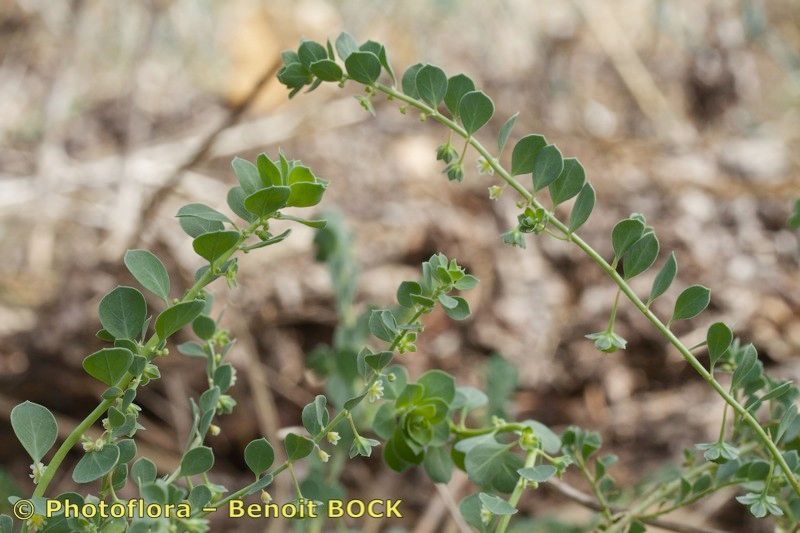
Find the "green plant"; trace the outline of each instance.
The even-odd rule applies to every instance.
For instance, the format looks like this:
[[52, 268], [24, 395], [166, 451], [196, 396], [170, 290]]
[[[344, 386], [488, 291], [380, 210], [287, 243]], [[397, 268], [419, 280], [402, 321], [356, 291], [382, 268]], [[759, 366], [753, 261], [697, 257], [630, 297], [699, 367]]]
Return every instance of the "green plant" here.
[[[461, 502], [463, 515], [475, 528], [505, 530], [523, 491], [574, 465], [584, 474], [602, 511], [597, 523], [610, 531], [640, 530], [643, 524], [729, 485], [740, 485], [745, 494], [737, 498], [758, 518], [770, 514], [788, 528], [800, 520], [800, 463], [797, 450], [800, 427], [795, 400], [800, 392], [791, 382], [780, 383], [765, 375], [753, 344], [742, 345], [723, 322], [710, 326], [706, 342], [688, 348], [671, 329], [672, 322], [697, 317], [710, 303], [710, 289], [696, 284], [685, 289], [677, 296], [673, 313], [665, 322], [651, 310], [651, 304], [666, 293], [677, 276], [677, 262], [674, 252], [663, 263], [646, 298], [639, 297], [628, 282], [653, 267], [661, 250], [656, 233], [641, 214], [634, 214], [615, 225], [611, 237], [613, 255], [608, 261], [575, 232], [588, 221], [597, 199], [579, 160], [565, 157], [540, 134], [525, 134], [513, 145], [509, 168], [500, 162], [518, 115], [511, 116], [500, 128], [494, 155], [474, 136], [494, 115], [494, 102], [464, 73], [449, 77], [438, 66], [418, 63], [407, 69], [398, 82], [383, 45], [372, 40], [359, 45], [351, 35], [342, 32], [332, 46], [304, 40], [297, 51], [285, 51], [278, 79], [290, 89], [290, 98], [306, 86], [310, 92], [324, 82], [362, 85], [365, 93], [355, 96], [363, 108], [374, 114], [374, 99], [381, 95], [398, 103], [403, 114], [414, 108], [423, 120], [432, 119], [450, 130], [446, 141], [435, 151], [449, 180], [460, 181], [464, 178], [464, 156], [470, 146], [479, 153], [478, 171], [498, 176], [503, 184], [490, 186], [489, 197], [495, 200], [507, 186], [520, 196], [518, 224], [501, 237], [506, 244], [525, 247], [525, 234], [543, 234], [579, 247], [618, 287], [606, 330], [586, 335], [602, 353], [625, 349], [626, 341], [613, 331], [620, 295], [624, 295], [725, 402], [718, 440], [696, 446], [702, 457], [699, 465], [695, 453], [687, 453], [686, 466], [674, 480], [660, 483], [636, 497], [616, 489], [606, 469], [614, 461], [607, 457], [589, 463], [600, 444], [599, 436], [573, 427], [559, 438], [545, 427], [531, 421], [514, 424], [499, 420], [481, 428], [466, 428], [467, 412], [483, 404], [482, 395], [454, 388], [448, 376], [428, 374], [423, 382], [392, 390], [375, 417], [374, 431], [387, 440], [383, 453], [388, 465], [397, 470], [421, 463], [434, 480], [445, 480], [452, 463], [465, 470], [484, 491]], [[444, 399], [461, 418], [446, 431], [436, 399]], [[575, 199], [566, 219], [559, 217], [567, 200]], [[695, 352], [705, 348], [709, 361], [705, 367]], [[453, 146], [453, 134], [465, 140], [462, 149]], [[630, 500], [627, 510], [614, 507], [612, 502]], [[453, 444], [452, 457], [440, 448]], [[731, 374], [726, 385], [716, 377]], [[437, 390], [438, 397], [429, 397], [428, 389]], [[532, 180], [527, 187], [516, 176]], [[493, 494], [512, 493], [506, 500]], [[444, 299], [444, 306], [457, 304]]]
[[[756, 516], [772, 515], [786, 529], [794, 527], [800, 516], [798, 389], [790, 382], [779, 383], [765, 375], [754, 346], [740, 342], [723, 322], [710, 326], [705, 343], [687, 348], [670, 329], [673, 321], [694, 318], [709, 305], [710, 291], [696, 284], [682, 291], [666, 324], [650, 310], [651, 303], [666, 293], [678, 274], [674, 253], [665, 260], [646, 299], [641, 299], [627, 283], [653, 266], [660, 250], [656, 233], [641, 214], [634, 214], [615, 225], [611, 237], [613, 256], [609, 262], [576, 234], [594, 210], [595, 194], [578, 159], [565, 158], [539, 134], [524, 135], [512, 149], [509, 171], [500, 162], [516, 121], [516, 115], [501, 125], [496, 157], [473, 136], [494, 117], [494, 103], [463, 73], [449, 78], [438, 66], [417, 64], [405, 71], [399, 91], [384, 46], [370, 41], [359, 46], [349, 34], [341, 34], [334, 45], [303, 41], [297, 52], [286, 52], [279, 78], [295, 94], [306, 86], [313, 90], [324, 81], [363, 84], [366, 93], [356, 96], [363, 107], [374, 113], [373, 100], [380, 94], [446, 126], [451, 132], [436, 154], [450, 180], [464, 179], [464, 155], [470, 146], [480, 154], [479, 171], [496, 175], [521, 197], [518, 223], [501, 237], [507, 244], [524, 247], [527, 233], [542, 234], [576, 245], [619, 286], [605, 330], [587, 335], [603, 353], [625, 349], [626, 342], [615, 331], [616, 310], [624, 294], [725, 402], [718, 439], [686, 451], [683, 466], [668, 477], [630, 489], [618, 488], [609, 472], [614, 455], [598, 456], [600, 435], [572, 426], [559, 435], [537, 420], [507, 421], [502, 404], [513, 389], [513, 370], [497, 358], [490, 359], [486, 393], [476, 388], [457, 386], [452, 375], [432, 369], [413, 381], [396, 357], [413, 353], [426, 316], [437, 306], [454, 321], [468, 318], [471, 309], [463, 294], [479, 283], [454, 260], [437, 253], [422, 264], [419, 279], [400, 283], [396, 305], [358, 315], [354, 302], [357, 273], [345, 232], [333, 216], [331, 225], [283, 213], [284, 207], [310, 207], [319, 203], [327, 186], [309, 168], [280, 154], [277, 162], [262, 154], [253, 163], [236, 158], [232, 165], [240, 184], [228, 193], [228, 205], [244, 224], [200, 203], [184, 206], [177, 214], [181, 226], [193, 239], [193, 248], [206, 262], [182, 297], [171, 301], [170, 277], [159, 259], [149, 251], [130, 250], [124, 262], [138, 283], [167, 304], [151, 324], [144, 295], [133, 287], [115, 287], [99, 304], [100, 338], [111, 344], [83, 361], [87, 373], [107, 386], [98, 406], [78, 424], [51, 456], [58, 432], [56, 420], [46, 407], [26, 401], [11, 411], [12, 428], [32, 460], [33, 514], [23, 525], [25, 531], [207, 531], [206, 514], [231, 502], [259, 493], [263, 503], [271, 500], [267, 487], [284, 471], [292, 478], [296, 503], [332, 498], [326, 483], [338, 494], [344, 490], [334, 484], [347, 458], [371, 455], [378, 446], [387, 465], [398, 472], [420, 465], [433, 481], [446, 482], [456, 467], [465, 471], [480, 490], [460, 502], [464, 519], [479, 531], [506, 531], [525, 492], [547, 483], [599, 510], [593, 526], [610, 531], [641, 531], [648, 523], [682, 531], [659, 517], [730, 485], [742, 487], [738, 499]], [[246, 445], [243, 460], [254, 476], [252, 483], [232, 491], [211, 481], [215, 455], [207, 437], [219, 431], [213, 421], [236, 407], [230, 392], [237, 376], [226, 358], [234, 339], [210, 316], [212, 301], [205, 288], [220, 277], [235, 285], [239, 254], [280, 243], [289, 233], [272, 234], [271, 225], [276, 219], [317, 227], [318, 259], [327, 262], [335, 284], [338, 322], [332, 346], [319, 348], [309, 357], [314, 369], [327, 380], [325, 392], [303, 408], [300, 418], [306, 433], [288, 432], [283, 443], [286, 460], [276, 465], [273, 444], [261, 437]], [[193, 422], [179, 466], [160, 478], [152, 460], [137, 456], [138, 388], [160, 377], [158, 358], [168, 354], [167, 339], [190, 325], [199, 340], [178, 345], [178, 352], [204, 362], [209, 386], [191, 405]], [[130, 484], [147, 505], [178, 508], [168, 517], [81, 517], [46, 511], [54, 502], [129, 505], [117, 493]], [[68, 493], [46, 500], [46, 491], [70, 451], [81, 442], [84, 453], [71, 474], [75, 484], [96, 483], [97, 497]], [[568, 468], [583, 475], [592, 495], [564, 489], [559, 479]], [[303, 459], [314, 462], [302, 484], [294, 465]], [[561, 205], [575, 198], [566, 223], [558, 217]], [[11, 518], [0, 516], [0, 531], [12, 531]], [[99, 439], [86, 436], [98, 421], [103, 430]], [[453, 147], [453, 134], [464, 139], [463, 150]], [[708, 356], [707, 368], [694, 353], [702, 349]], [[531, 175], [530, 189], [514, 176]], [[504, 189], [494, 184], [489, 195], [495, 199]], [[321, 529], [323, 517], [308, 527]], [[549, 205], [539, 197], [548, 189]], [[724, 386], [716, 377], [729, 374]]]

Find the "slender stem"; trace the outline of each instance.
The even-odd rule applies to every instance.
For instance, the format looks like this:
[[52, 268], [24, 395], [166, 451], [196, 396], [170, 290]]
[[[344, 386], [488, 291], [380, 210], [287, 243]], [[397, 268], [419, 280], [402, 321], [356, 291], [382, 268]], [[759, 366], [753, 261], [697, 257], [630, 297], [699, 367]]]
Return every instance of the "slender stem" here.
[[609, 333], [613, 332], [614, 327], [617, 314], [618, 307], [621, 291], [617, 290], [612, 307], [606, 332]]
[[[526, 485], [526, 480], [524, 477], [520, 476], [509, 498], [508, 503], [515, 509], [523, 493]], [[495, 528], [495, 533], [505, 533], [506, 530], [510, 522], [512, 515], [503, 515], [500, 520], [496, 529]], [[539, 450], [534, 448], [527, 453], [524, 465], [525, 468], [534, 466]]]
[[[79, 423], [61, 444], [50, 461], [34, 491], [33, 496], [43, 496], [47, 488], [64, 460], [70, 451], [91, 427], [112, 405], [117, 399], [110, 398], [104, 400]], [[197, 298], [205, 286], [215, 279], [214, 271], [216, 266], [224, 264], [238, 249], [241, 243], [245, 241], [262, 222], [256, 221], [243, 231], [236, 244], [218, 258], [188, 290], [180, 300], [180, 302], [186, 302]], [[158, 335], [154, 333], [140, 350], [147, 358], [161, 341]], [[130, 374], [125, 374], [115, 386], [121, 390], [125, 390], [135, 378]], [[139, 387], [137, 382], [134, 387]]]
[[612, 521], [612, 513], [611, 508], [594, 475], [589, 470], [582, 456], [579, 453], [576, 457], [576, 463], [584, 477], [589, 484], [601, 508], [602, 513], [607, 522]]
[[451, 422], [450, 429], [455, 434], [458, 439], [497, 433], [506, 433], [516, 431], [522, 431], [526, 426], [515, 423], [509, 423], [498, 426], [490, 426], [482, 428], [473, 428], [459, 427]]
[[724, 441], [724, 437], [726, 426], [728, 407], [726, 403], [723, 408], [723, 413], [721, 425], [719, 434], [718, 439], [718, 443], [722, 443]]
[[[570, 233], [567, 226], [560, 221], [553, 213], [545, 209], [545, 214], [550, 224], [557, 228], [567, 235], [568, 240], [576, 245], [614, 281], [625, 295], [649, 322], [672, 344], [691, 367], [732, 407], [733, 411], [741, 417], [767, 449], [770, 455], [781, 468], [795, 493], [800, 497], [800, 482], [789, 468], [779, 449], [756, 419], [706, 370], [698, 359], [648, 307], [638, 296], [628, 284], [605, 259], [576, 233]], [[513, 177], [485, 147], [455, 122], [427, 105], [384, 84], [376, 83], [375, 88], [422, 111], [464, 138], [488, 161], [498, 176], [519, 193], [524, 199], [537, 208], [544, 208], [523, 185]]]

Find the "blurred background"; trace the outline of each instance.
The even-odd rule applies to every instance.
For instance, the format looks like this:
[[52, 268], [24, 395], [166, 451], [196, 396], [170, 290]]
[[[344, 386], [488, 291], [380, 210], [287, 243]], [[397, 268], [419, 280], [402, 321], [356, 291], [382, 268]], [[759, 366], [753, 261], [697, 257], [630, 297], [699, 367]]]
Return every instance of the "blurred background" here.
[[[772, 375], [800, 379], [800, 290], [798, 234], [785, 228], [792, 200], [800, 190], [800, 4], [795, 0], [562, 0], [553, 2], [456, 0], [371, 2], [363, 0], [229, 1], [1, 0], [0, 10], [0, 506], [4, 511], [8, 494], [30, 493], [28, 461], [7, 421], [12, 406], [25, 398], [52, 407], [64, 434], [94, 406], [102, 388], [81, 371], [81, 359], [98, 348], [96, 305], [113, 285], [133, 283], [120, 260], [129, 247], [150, 247], [165, 261], [176, 285], [187, 287], [200, 261], [173, 216], [183, 203], [202, 202], [225, 210], [225, 191], [235, 182], [229, 160], [282, 149], [331, 182], [320, 210], [335, 211], [352, 236], [357, 308], [391, 303], [397, 283], [415, 276], [420, 262], [438, 250], [456, 258], [482, 280], [470, 296], [474, 317], [462, 324], [431, 315], [417, 353], [406, 357], [413, 378], [431, 367], [455, 373], [461, 384], [482, 385], [497, 353], [516, 370], [518, 387], [507, 407], [510, 416], [535, 418], [559, 430], [573, 423], [601, 432], [606, 449], [621, 456], [613, 474], [622, 485], [634, 483], [667, 461], [679, 462], [682, 449], [712, 437], [723, 404], [631, 308], [622, 305], [617, 330], [629, 343], [626, 351], [606, 357], [582, 337], [604, 327], [615, 289], [588, 260], [559, 241], [530, 238], [526, 250], [508, 248], [498, 239], [515, 221], [514, 197], [488, 200], [491, 176], [479, 176], [471, 159], [464, 184], [448, 183], [434, 157], [446, 133], [377, 99], [374, 119], [353, 100], [353, 88], [324, 87], [290, 101], [274, 77], [280, 52], [304, 38], [333, 39], [341, 30], [385, 43], [397, 72], [420, 60], [470, 75], [496, 101], [496, 116], [481, 135], [489, 146], [502, 121], [519, 110], [516, 133], [541, 132], [567, 155], [580, 158], [598, 192], [598, 205], [582, 236], [608, 256], [610, 229], [618, 218], [641, 211], [656, 228], [664, 250], [677, 250], [682, 284], [701, 282], [712, 289], [712, 312], [676, 327], [690, 345], [702, 339], [708, 323], [725, 318], [745, 340], [755, 342]], [[238, 487], [248, 478], [240, 456], [247, 441], [298, 424], [300, 408], [322, 389], [321, 380], [306, 368], [306, 357], [319, 344], [330, 344], [337, 317], [333, 289], [325, 265], [314, 261], [313, 230], [298, 227], [287, 241], [241, 260], [240, 289], [215, 288], [224, 324], [240, 339], [230, 358], [239, 371], [236, 412], [221, 420], [222, 434], [211, 441], [217, 452], [217, 480]], [[471, 488], [463, 475], [437, 488], [420, 472], [392, 473], [375, 457], [348, 465], [341, 480], [350, 495], [404, 498], [405, 520], [367, 523], [364, 530], [457, 531], [460, 525], [450, 511]], [[186, 397], [204, 390], [203, 368], [174, 350], [161, 363], [163, 378], [138, 396], [144, 410], [139, 449], [167, 472], [177, 463], [190, 419]], [[761, 529], [725, 491], [682, 513], [682, 520], [740, 532]], [[557, 521], [585, 528], [587, 511], [544, 488], [521, 504], [542, 531], [555, 531]], [[215, 530], [254, 529], [265, 524], [216, 519]], [[59, 492], [73, 488], [68, 467], [52, 487]], [[676, 288], [654, 308], [668, 314]], [[633, 286], [645, 292], [653, 276], [642, 276]]]

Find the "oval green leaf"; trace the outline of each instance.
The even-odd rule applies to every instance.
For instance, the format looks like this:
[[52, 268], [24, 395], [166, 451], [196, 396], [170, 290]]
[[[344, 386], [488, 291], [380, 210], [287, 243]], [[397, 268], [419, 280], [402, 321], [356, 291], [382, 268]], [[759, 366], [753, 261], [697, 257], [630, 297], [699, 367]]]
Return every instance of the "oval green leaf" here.
[[148, 250], [136, 249], [127, 251], [124, 256], [124, 264], [137, 281], [145, 288], [166, 301], [168, 300], [170, 287], [170, 280], [166, 269], [158, 257]]
[[114, 386], [123, 377], [130, 367], [134, 356], [130, 350], [118, 347], [112, 348], [104, 348], [86, 357], [83, 361], [82, 365], [85, 371], [91, 376], [109, 386]]
[[710, 289], [701, 285], [693, 285], [684, 290], [677, 298], [672, 316], [672, 320], [681, 320], [694, 318], [702, 312], [710, 303]]
[[710, 326], [707, 333], [707, 346], [710, 362], [710, 367], [713, 369], [716, 364], [728, 351], [733, 339], [733, 333], [727, 325], [721, 322], [717, 322]]
[[350, 78], [363, 84], [372, 85], [380, 77], [381, 65], [379, 59], [376, 55], [370, 52], [360, 51], [350, 53], [345, 60], [345, 67]]
[[534, 191], [538, 191], [543, 189], [548, 186], [560, 176], [564, 169], [564, 160], [560, 151], [556, 146], [551, 144], [543, 147], [536, 156], [533, 167], [532, 174]]
[[444, 98], [445, 105], [455, 119], [459, 116], [459, 105], [463, 96], [475, 90], [475, 85], [472, 79], [464, 74], [458, 74], [447, 79], [447, 89]]
[[310, 71], [321, 80], [331, 82], [337, 82], [341, 80], [343, 76], [343, 72], [340, 66], [335, 62], [329, 59], [324, 59], [310, 64]]
[[218, 231], [202, 234], [193, 240], [192, 246], [196, 253], [210, 262], [214, 261], [239, 244], [240, 232], [230, 230], [228, 231]]
[[296, 461], [310, 455], [314, 448], [314, 442], [307, 438], [293, 433], [286, 434], [286, 437], [284, 443], [288, 461]]
[[435, 109], [443, 100], [447, 90], [447, 85], [448, 81], [445, 72], [440, 68], [434, 65], [427, 64], [420, 68], [416, 75], [415, 81], [416, 91], [419, 98]]
[[242, 188], [248, 195], [253, 193], [263, 186], [257, 167], [252, 163], [239, 157], [237, 157], [232, 160], [231, 164], [235, 174]]
[[155, 331], [161, 340], [165, 340], [179, 330], [193, 321], [203, 310], [205, 303], [203, 300], [195, 300], [187, 302], [182, 302], [166, 309], [156, 318]]
[[10, 414], [10, 421], [15, 435], [35, 464], [40, 462], [56, 441], [58, 429], [55, 417], [46, 407], [32, 402], [26, 401], [14, 407]]
[[481, 91], [473, 91], [465, 94], [462, 98], [459, 105], [459, 112], [462, 123], [469, 136], [473, 134], [486, 124], [490, 120], [494, 113], [494, 105], [492, 101], [486, 94]]
[[677, 264], [675, 252], [671, 252], [670, 256], [667, 259], [654, 280], [648, 300], [648, 304], [652, 302], [668, 290], [677, 274]]
[[189, 450], [181, 460], [180, 471], [181, 476], [190, 476], [202, 474], [210, 470], [214, 464], [214, 454], [210, 447], [205, 446], [201, 446]]
[[569, 158], [564, 161], [564, 166], [562, 171], [558, 178], [549, 185], [549, 191], [554, 205], [557, 205], [577, 195], [581, 190], [586, 180], [584, 168], [576, 158]]
[[612, 231], [612, 245], [614, 252], [616, 258], [621, 258], [628, 249], [641, 238], [645, 229], [644, 225], [640, 220], [628, 218], [621, 221], [616, 224]]
[[624, 256], [623, 261], [623, 270], [625, 279], [630, 279], [642, 273], [652, 266], [658, 256], [659, 248], [659, 243], [657, 237], [651, 232], [646, 234], [630, 247]]
[[251, 441], [246, 447], [244, 453], [245, 462], [249, 469], [257, 476], [258, 476], [270, 468], [274, 460], [274, 450], [271, 444], [265, 438], [262, 438]]
[[245, 198], [244, 203], [244, 207], [250, 212], [259, 217], [264, 217], [286, 206], [291, 192], [289, 187], [283, 186], [271, 186], [260, 190]]
[[532, 173], [534, 168], [534, 163], [539, 152], [543, 148], [547, 145], [545, 138], [541, 135], [531, 134], [520, 139], [515, 145], [512, 152], [512, 162], [511, 169], [512, 175], [516, 175]]
[[574, 232], [584, 224], [588, 219], [594, 207], [596, 199], [595, 192], [592, 186], [587, 182], [580, 191], [570, 214], [569, 231]]
[[101, 450], [87, 453], [82, 457], [73, 470], [72, 478], [75, 483], [83, 484], [92, 482], [102, 477], [110, 472], [117, 463], [120, 454], [119, 449], [115, 444], [106, 444]]
[[144, 297], [140, 291], [131, 287], [119, 286], [103, 297], [99, 305], [99, 318], [104, 329], [116, 339], [137, 339], [141, 334], [147, 314], [147, 307]]

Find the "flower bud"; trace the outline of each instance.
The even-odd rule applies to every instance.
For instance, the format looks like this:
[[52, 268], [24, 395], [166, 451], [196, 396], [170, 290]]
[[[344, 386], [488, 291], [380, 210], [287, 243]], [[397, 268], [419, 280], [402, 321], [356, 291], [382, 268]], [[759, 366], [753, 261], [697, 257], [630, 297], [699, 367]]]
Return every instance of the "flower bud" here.
[[221, 429], [218, 425], [211, 424], [209, 427], [209, 432], [211, 436], [217, 436], [221, 433]]
[[265, 490], [262, 490], [260, 494], [260, 498], [261, 502], [265, 504], [269, 504], [273, 499], [269, 492]]

